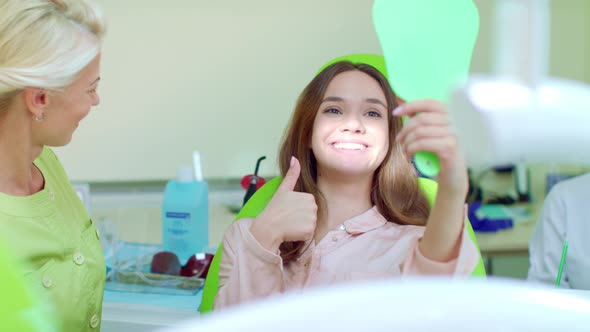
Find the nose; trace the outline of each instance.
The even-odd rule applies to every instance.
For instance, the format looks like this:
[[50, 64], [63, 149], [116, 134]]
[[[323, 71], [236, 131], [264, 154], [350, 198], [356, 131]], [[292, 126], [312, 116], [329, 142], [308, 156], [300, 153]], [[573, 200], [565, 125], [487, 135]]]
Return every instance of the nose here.
[[92, 106], [96, 106], [100, 104], [100, 98], [98, 94], [95, 94], [95, 97], [93, 101], [92, 102]]
[[351, 113], [347, 114], [345, 118], [341, 128], [343, 132], [362, 133], [366, 132], [365, 131], [365, 127], [361, 117], [363, 116], [351, 112]]

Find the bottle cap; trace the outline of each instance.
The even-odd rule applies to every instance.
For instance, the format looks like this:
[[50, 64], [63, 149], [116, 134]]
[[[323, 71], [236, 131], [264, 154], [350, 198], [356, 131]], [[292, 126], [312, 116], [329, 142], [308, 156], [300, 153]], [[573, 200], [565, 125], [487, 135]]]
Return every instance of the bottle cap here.
[[182, 182], [191, 182], [194, 180], [194, 176], [192, 167], [186, 166], [184, 166], [177, 169], [177, 181]]

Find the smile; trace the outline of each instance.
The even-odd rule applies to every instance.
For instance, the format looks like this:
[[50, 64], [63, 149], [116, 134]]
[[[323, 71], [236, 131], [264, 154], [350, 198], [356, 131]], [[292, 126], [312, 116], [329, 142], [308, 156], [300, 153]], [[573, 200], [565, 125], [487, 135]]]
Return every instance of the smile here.
[[344, 142], [338, 142], [332, 144], [334, 148], [338, 149], [339, 150], [364, 150], [368, 147], [366, 145], [358, 143]]

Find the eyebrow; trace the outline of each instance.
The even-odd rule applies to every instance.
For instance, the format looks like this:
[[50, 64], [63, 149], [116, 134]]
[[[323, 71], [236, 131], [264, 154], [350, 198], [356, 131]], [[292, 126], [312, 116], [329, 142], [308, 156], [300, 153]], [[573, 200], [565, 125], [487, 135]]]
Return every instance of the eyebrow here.
[[90, 86], [95, 84], [96, 83], [100, 81], [101, 77], [99, 76], [98, 78], [94, 80], [90, 85], [89, 83]]
[[[365, 101], [370, 103], [382, 105], [383, 107], [387, 108], [387, 107], [380, 99], [374, 98], [369, 98], [365, 99]], [[329, 96], [325, 98], [324, 98], [322, 102], [332, 101], [335, 102], [340, 102], [344, 101], [343, 98], [334, 96]]]
[[384, 108], [388, 108], [387, 107], [380, 99], [372, 98], [368, 98], [367, 97], [366, 102], [377, 104], [378, 104], [382, 105]]

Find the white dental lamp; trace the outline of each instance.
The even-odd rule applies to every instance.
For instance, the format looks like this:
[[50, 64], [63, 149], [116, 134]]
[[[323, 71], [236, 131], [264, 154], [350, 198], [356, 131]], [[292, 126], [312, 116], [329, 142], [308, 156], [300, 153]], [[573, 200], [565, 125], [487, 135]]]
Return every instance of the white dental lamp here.
[[496, 0], [497, 8], [495, 27], [495, 72], [491, 75], [472, 75], [464, 85], [455, 90], [451, 99], [450, 112], [451, 121], [463, 148], [469, 167], [488, 167], [494, 165], [540, 162], [590, 163], [590, 154], [583, 150], [590, 145], [590, 84], [547, 76], [549, 45], [549, 0]]

